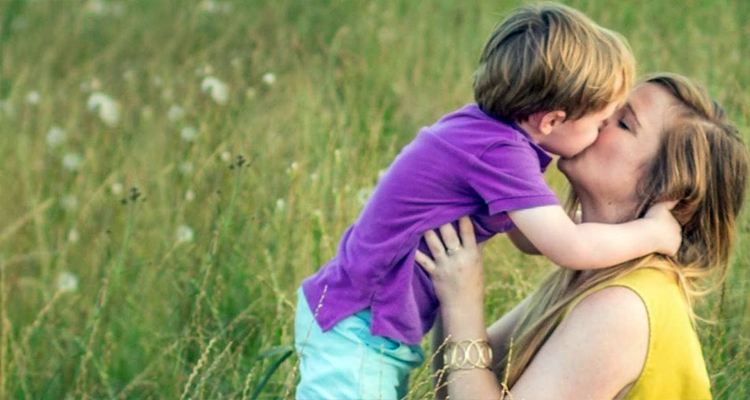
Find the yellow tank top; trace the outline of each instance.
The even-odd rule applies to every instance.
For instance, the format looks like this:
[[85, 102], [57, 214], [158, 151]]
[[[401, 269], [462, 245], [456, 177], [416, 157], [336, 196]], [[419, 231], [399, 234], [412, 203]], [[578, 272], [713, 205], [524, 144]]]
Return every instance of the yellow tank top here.
[[566, 315], [581, 300], [596, 291], [613, 286], [624, 286], [635, 292], [644, 302], [648, 314], [649, 328], [649, 340], [647, 357], [642, 372], [624, 398], [626, 400], [702, 400], [711, 399], [710, 384], [699, 340], [689, 316], [687, 307], [677, 283], [665, 273], [655, 268], [641, 268], [627, 275], [601, 285], [583, 294], [573, 301], [566, 311]]

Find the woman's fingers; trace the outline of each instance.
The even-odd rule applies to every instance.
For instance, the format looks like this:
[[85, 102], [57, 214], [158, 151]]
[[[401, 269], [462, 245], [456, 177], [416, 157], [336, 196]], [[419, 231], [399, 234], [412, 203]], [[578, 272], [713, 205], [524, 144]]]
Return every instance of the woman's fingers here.
[[447, 249], [449, 255], [461, 248], [461, 241], [458, 236], [452, 224], [448, 223], [443, 225], [439, 228], [442, 239], [446, 249]]
[[428, 230], [424, 235], [425, 241], [432, 255], [436, 260], [445, 255], [445, 248], [442, 241], [438, 236], [433, 230]]
[[468, 216], [464, 216], [459, 219], [459, 229], [461, 237], [461, 241], [464, 247], [469, 248], [476, 246], [476, 240], [472, 222]]
[[418, 250], [417, 251], [415, 256], [415, 260], [428, 274], [428, 275], [432, 276], [436, 268], [436, 266], [432, 259], [425, 254]]

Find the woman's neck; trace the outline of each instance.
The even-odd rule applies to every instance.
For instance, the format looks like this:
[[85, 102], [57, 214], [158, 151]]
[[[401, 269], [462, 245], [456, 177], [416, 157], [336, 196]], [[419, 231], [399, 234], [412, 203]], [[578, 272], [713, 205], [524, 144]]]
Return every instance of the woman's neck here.
[[598, 200], [588, 196], [583, 195], [578, 197], [581, 207], [581, 222], [593, 222], [597, 223], [614, 224], [622, 223], [634, 219], [633, 215], [637, 204], [636, 200], [618, 202], [607, 199]]
[[[626, 222], [633, 219], [633, 215], [637, 204], [636, 200], [619, 202], [608, 199], [597, 199], [582, 193], [578, 194], [581, 210], [581, 223], [589, 222], [611, 224], [616, 224]], [[585, 280], [590, 276], [594, 274], [596, 270], [581, 271], [577, 279]]]

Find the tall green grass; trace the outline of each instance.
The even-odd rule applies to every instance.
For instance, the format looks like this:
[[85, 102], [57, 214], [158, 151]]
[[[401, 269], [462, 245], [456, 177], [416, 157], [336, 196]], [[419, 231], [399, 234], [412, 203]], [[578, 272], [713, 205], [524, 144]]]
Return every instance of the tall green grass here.
[[[484, 40], [503, 14], [520, 2], [300, 0], [208, 2], [168, 0], [102, 1], [1, 1], [0, 128], [0, 399], [189, 399], [290, 398], [294, 393], [296, 356], [290, 356], [296, 286], [334, 254], [340, 234], [354, 220], [381, 172], [418, 129], [471, 100], [471, 76]], [[569, 1], [601, 24], [622, 32], [631, 42], [642, 72], [671, 71], [688, 75], [705, 84], [747, 136], [750, 126], [750, 5], [744, 0], [659, 2], [640, 0]], [[715, 394], [718, 399], [750, 399], [750, 276], [747, 246], [748, 216], [744, 214], [731, 274], [725, 285], [699, 305], [699, 313], [720, 323], [699, 328]], [[487, 250], [487, 318], [497, 318], [527, 294], [552, 265], [543, 259], [520, 256], [500, 237]], [[86, 106], [93, 92], [101, 92], [118, 103], [120, 119], [111, 126]], [[227, 85], [228, 99], [221, 105], [200, 89], [205, 76], [214, 76]], [[412, 398], [431, 397], [427, 366], [414, 375]], [[565, 183], [556, 171], [549, 172], [552, 185], [564, 194]]]

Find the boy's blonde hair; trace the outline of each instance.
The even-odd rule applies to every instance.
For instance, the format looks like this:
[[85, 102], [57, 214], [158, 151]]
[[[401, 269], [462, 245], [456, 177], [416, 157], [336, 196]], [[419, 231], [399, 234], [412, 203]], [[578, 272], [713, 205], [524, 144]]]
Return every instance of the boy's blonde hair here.
[[481, 110], [494, 117], [511, 121], [523, 121], [536, 112], [565, 111], [567, 119], [575, 120], [591, 112], [599, 111], [612, 102], [620, 102], [627, 96], [635, 78], [635, 61], [626, 40], [621, 35], [599, 26], [579, 11], [559, 4], [544, 3], [519, 7], [509, 14], [492, 33], [483, 50], [479, 67], [474, 76], [474, 96]]

